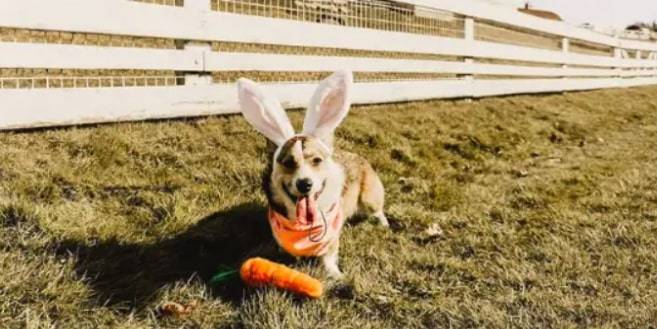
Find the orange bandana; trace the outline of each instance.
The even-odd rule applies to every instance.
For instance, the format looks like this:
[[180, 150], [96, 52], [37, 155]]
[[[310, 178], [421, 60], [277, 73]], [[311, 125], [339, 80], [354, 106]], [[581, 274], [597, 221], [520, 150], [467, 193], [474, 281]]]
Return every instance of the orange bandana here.
[[297, 210], [297, 221], [290, 220], [281, 214], [270, 208], [268, 214], [269, 220], [274, 237], [280, 246], [290, 254], [296, 256], [320, 256], [326, 253], [331, 242], [338, 237], [341, 228], [344, 222], [342, 211], [338, 201], [325, 213], [319, 210], [319, 218], [308, 218], [312, 216], [301, 215], [299, 210]]

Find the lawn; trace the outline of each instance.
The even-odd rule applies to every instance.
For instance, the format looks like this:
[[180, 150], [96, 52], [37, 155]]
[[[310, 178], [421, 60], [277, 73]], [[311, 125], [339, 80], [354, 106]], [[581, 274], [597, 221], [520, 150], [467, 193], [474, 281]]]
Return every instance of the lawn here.
[[[0, 134], [0, 327], [5, 328], [464, 328], [551, 327], [654, 328], [657, 315], [657, 86], [541, 96], [516, 96], [472, 101], [438, 101], [355, 107], [338, 133], [338, 147], [365, 155], [380, 174], [387, 191], [386, 211], [393, 227], [386, 230], [367, 217], [351, 220], [342, 237], [341, 266], [347, 277], [343, 283], [327, 282], [328, 293], [319, 301], [308, 301], [274, 290], [249, 290], [235, 281], [213, 288], [206, 283], [220, 264], [234, 266], [247, 257], [261, 254], [323, 278], [321, 267], [314, 261], [294, 261], [276, 249], [263, 218], [266, 202], [259, 183], [268, 158], [266, 141], [239, 116], [214, 117], [188, 120], [128, 123]], [[161, 314], [158, 306], [171, 301], [194, 306], [190, 315], [180, 318]], [[303, 114], [297, 111], [290, 114], [298, 126]]]

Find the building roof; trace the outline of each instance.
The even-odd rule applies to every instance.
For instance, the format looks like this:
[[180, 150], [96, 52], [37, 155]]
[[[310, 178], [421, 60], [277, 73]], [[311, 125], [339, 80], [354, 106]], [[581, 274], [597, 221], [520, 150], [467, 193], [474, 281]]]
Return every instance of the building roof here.
[[559, 15], [555, 13], [550, 11], [540, 10], [529, 8], [519, 8], [518, 11], [523, 13], [542, 18], [552, 20], [558, 21], [562, 21], [562, 19]]

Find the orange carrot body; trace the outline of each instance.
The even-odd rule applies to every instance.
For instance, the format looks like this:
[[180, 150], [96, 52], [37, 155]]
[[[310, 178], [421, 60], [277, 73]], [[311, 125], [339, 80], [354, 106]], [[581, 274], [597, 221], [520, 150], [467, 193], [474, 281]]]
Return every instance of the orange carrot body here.
[[258, 287], [270, 285], [302, 295], [313, 298], [317, 298], [321, 297], [323, 290], [321, 282], [305, 274], [282, 265], [262, 258], [250, 258], [241, 266], [240, 275], [243, 281], [251, 286]]

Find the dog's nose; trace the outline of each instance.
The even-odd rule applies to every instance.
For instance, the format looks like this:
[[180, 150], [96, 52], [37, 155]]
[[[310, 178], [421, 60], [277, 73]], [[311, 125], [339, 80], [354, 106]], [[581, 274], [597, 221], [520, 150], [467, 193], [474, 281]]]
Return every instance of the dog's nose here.
[[299, 179], [296, 181], [296, 185], [297, 189], [300, 193], [306, 194], [310, 192], [312, 188], [313, 184], [311, 180], [307, 178], [303, 178], [305, 179]]

